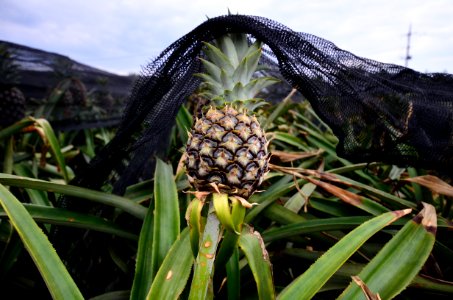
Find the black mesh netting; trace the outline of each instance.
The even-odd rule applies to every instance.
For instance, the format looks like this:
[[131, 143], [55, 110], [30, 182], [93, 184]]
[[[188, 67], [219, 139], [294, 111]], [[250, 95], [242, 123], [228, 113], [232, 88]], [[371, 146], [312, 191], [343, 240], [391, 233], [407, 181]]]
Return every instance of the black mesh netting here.
[[[202, 41], [210, 41], [228, 32], [244, 32], [265, 43], [264, 60], [292, 86], [298, 89], [310, 102], [318, 114], [333, 130], [339, 139], [338, 154], [353, 161], [381, 161], [402, 165], [412, 165], [449, 173], [453, 165], [453, 76], [446, 74], [423, 74], [404, 67], [382, 63], [359, 57], [338, 48], [332, 42], [304, 33], [296, 32], [274, 21], [260, 17], [237, 15], [229, 15], [210, 19], [171, 45], [146, 67], [134, 86], [116, 135], [75, 179], [72, 184], [98, 189], [107, 181], [114, 184], [114, 192], [122, 194], [127, 186], [138, 181], [145, 171], [150, 172], [152, 158], [167, 147], [167, 141], [179, 107], [198, 86], [200, 82], [193, 74], [201, 71], [201, 64], [197, 56], [201, 55]], [[67, 257], [77, 258], [83, 256], [79, 250], [69, 250]], [[86, 251], [95, 250], [85, 238]], [[64, 238], [59, 248], [64, 247]], [[80, 265], [87, 263], [80, 260]]]
[[93, 187], [101, 185], [116, 168], [123, 164], [127, 156], [128, 160], [116, 182], [115, 191], [121, 193], [126, 186], [136, 181], [142, 173], [146, 163], [164, 144], [179, 107], [199, 84], [199, 79], [192, 75], [202, 69], [198, 58], [202, 48], [202, 41], [210, 41], [228, 32], [244, 32], [266, 44], [265, 56], [268, 63], [273, 63], [286, 81], [301, 92], [306, 97], [323, 120], [329, 125], [340, 140], [337, 150], [339, 155], [354, 161], [381, 161], [403, 165], [411, 165], [448, 172], [453, 166], [453, 76], [449, 74], [424, 74], [400, 66], [382, 63], [359, 57], [338, 48], [331, 42], [309, 34], [296, 32], [274, 21], [262, 17], [238, 15], [229, 15], [209, 19], [165, 49], [158, 57], [144, 68], [142, 75], [135, 84], [116, 136], [94, 159], [87, 170], [75, 179], [76, 184]]

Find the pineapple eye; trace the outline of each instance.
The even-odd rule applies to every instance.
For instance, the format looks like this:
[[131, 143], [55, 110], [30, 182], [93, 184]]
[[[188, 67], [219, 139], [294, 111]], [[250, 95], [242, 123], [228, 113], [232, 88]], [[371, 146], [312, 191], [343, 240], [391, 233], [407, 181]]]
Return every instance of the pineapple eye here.
[[221, 145], [229, 150], [234, 153], [237, 149], [241, 146], [242, 142], [241, 138], [239, 137], [235, 134], [231, 132], [230, 132], [224, 136], [222, 140], [223, 143]]
[[257, 155], [257, 158], [261, 160], [262, 159], [266, 158], [266, 152], [262, 150], [263, 151], [259, 151]]
[[186, 159], [186, 164], [188, 167], [189, 168], [197, 168], [197, 164], [199, 160], [198, 153], [194, 151], [190, 151], [192, 152], [188, 152]]
[[249, 117], [245, 114], [243, 113], [239, 113], [236, 117], [239, 121], [240, 122], [245, 123], [243, 124], [249, 125], [251, 121]]
[[243, 123], [239, 123], [236, 127], [235, 130], [238, 134], [244, 141], [248, 139], [251, 135], [252, 133], [250, 128]]
[[206, 119], [212, 120], [213, 122], [217, 122], [219, 120], [224, 116], [223, 112], [220, 111], [216, 109], [212, 109], [212, 107], [206, 114]]
[[226, 167], [230, 162], [233, 158], [233, 156], [228, 150], [221, 148], [214, 152], [214, 157], [216, 165], [218, 165], [222, 167]]
[[258, 165], [254, 162], [252, 162], [248, 164], [246, 168], [245, 180], [254, 180], [258, 179], [259, 175], [259, 169]]
[[261, 138], [262, 136], [263, 138], [263, 132], [260, 127], [260, 125], [256, 122], [252, 122], [250, 126], [252, 133], [257, 136]]
[[248, 149], [254, 154], [257, 155], [258, 153], [261, 149], [261, 144], [259, 138], [256, 136], [251, 136], [247, 141], [248, 145]]
[[252, 158], [253, 160], [253, 155], [246, 149], [248, 148], [240, 148], [236, 153], [236, 159], [239, 164], [245, 168]]
[[205, 163], [207, 166], [212, 167], [214, 164], [213, 160], [211, 158], [207, 157], [202, 157], [201, 162]]
[[194, 127], [197, 132], [202, 132], [200, 133], [206, 134], [207, 130], [211, 127], [212, 123], [212, 122], [206, 119], [198, 119], [195, 124]]
[[222, 140], [223, 134], [224, 136], [225, 131], [220, 125], [216, 124], [214, 124], [208, 129], [206, 133], [206, 137], [218, 141]]
[[200, 152], [199, 150], [200, 155], [203, 155], [212, 156], [213, 151], [217, 145], [217, 143], [216, 142], [209, 139], [204, 139], [200, 146]]
[[227, 172], [228, 170], [227, 176], [226, 174], [228, 180], [230, 184], [239, 184], [241, 179], [243, 175], [243, 171], [241, 167], [237, 165], [231, 165], [227, 167]]
[[226, 115], [226, 116], [222, 118], [219, 122], [220, 126], [221, 126], [226, 130], [233, 130], [237, 123], [237, 119], [230, 116], [231, 115]]
[[200, 143], [202, 139], [202, 136], [198, 134], [195, 134], [189, 139], [188, 144], [188, 149], [193, 150], [191, 149], [197, 150], [199, 147]]
[[218, 173], [216, 173], [214, 174], [210, 176], [209, 175], [208, 182], [213, 183], [221, 184], [225, 183], [225, 179], [223, 175]]

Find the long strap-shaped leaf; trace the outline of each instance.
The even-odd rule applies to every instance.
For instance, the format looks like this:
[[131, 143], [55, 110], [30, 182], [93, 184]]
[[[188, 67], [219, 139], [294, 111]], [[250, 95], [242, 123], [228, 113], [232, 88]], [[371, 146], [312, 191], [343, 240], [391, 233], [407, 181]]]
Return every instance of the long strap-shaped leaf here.
[[[275, 291], [273, 281], [271, 266], [268, 254], [265, 248], [264, 242], [258, 232], [254, 231], [252, 227], [245, 224], [244, 225], [239, 241], [239, 246], [244, 253], [254, 276], [258, 291], [259, 299], [263, 300], [270, 299], [275, 299]], [[300, 298], [291, 298], [295, 300]]]
[[191, 247], [194, 257], [197, 257], [199, 249], [200, 239], [202, 224], [202, 218], [201, 213], [204, 203], [204, 202], [197, 198], [194, 198], [190, 203], [187, 209], [186, 216], [188, 223], [190, 234]]
[[200, 245], [194, 269], [194, 273], [189, 296], [189, 300], [201, 300], [208, 299], [209, 291], [209, 287], [212, 283], [214, 261], [219, 240], [220, 232], [220, 223], [216, 215], [212, 200], [209, 205], [209, 209], [206, 224], [204, 229], [202, 241]]
[[[23, 205], [33, 219], [38, 223], [53, 224], [71, 227], [83, 228], [115, 235], [128, 239], [137, 240], [138, 236], [131, 232], [127, 231], [117, 224], [100, 217], [87, 214], [79, 213], [64, 209], [31, 204], [24, 203]], [[8, 215], [4, 210], [0, 208], [0, 218]]]
[[130, 295], [130, 299], [144, 299], [148, 293], [154, 275], [152, 271], [152, 251], [153, 229], [154, 218], [153, 209], [149, 208], [141, 229], [140, 234], [138, 245], [137, 256], [135, 271], [135, 275]]
[[8, 127], [4, 128], [1, 130], [0, 131], [0, 140], [13, 135], [19, 132], [24, 129], [24, 128], [33, 124], [34, 122], [34, 120], [30, 118], [27, 117], [15, 123]]
[[161, 160], [157, 159], [154, 181], [154, 201], [155, 205], [154, 210], [154, 216], [152, 256], [152, 273], [156, 274], [160, 266], [172, 245], [179, 235], [180, 231], [180, 221], [178, 195], [171, 165], [165, 163]]
[[354, 228], [362, 224], [370, 219], [370, 217], [358, 216], [354, 216], [352, 217], [341, 217], [321, 219], [317, 219], [309, 220], [301, 222], [295, 222], [291, 224], [280, 226], [280, 227], [271, 229], [263, 233], [263, 238], [266, 243], [281, 239], [298, 235], [310, 233], [323, 231], [336, 230], [349, 229]]
[[70, 185], [60, 184], [32, 178], [29, 178], [0, 173], [0, 183], [5, 185], [49, 191], [66, 195], [77, 197], [112, 206], [120, 209], [140, 219], [144, 219], [146, 214], [147, 209], [144, 207], [126, 198], [111, 194]]
[[239, 255], [239, 251], [237, 247], [236, 247], [233, 252], [225, 267], [227, 275], [227, 279], [228, 299], [231, 300], [240, 300], [240, 278]]
[[180, 225], [179, 206], [178, 197], [172, 167], [161, 160], [157, 159], [154, 181], [154, 209], [150, 207], [145, 218], [141, 231], [137, 256], [136, 271], [133, 286], [131, 293], [131, 299], [144, 299], [147, 295], [154, 278], [169, 250], [179, 236]]
[[45, 119], [40, 118], [35, 120], [37, 129], [41, 136], [44, 142], [49, 146], [54, 157], [59, 167], [61, 173], [66, 182], [69, 182], [70, 179], [69, 174], [66, 168], [66, 165], [64, 157], [61, 151], [60, 145], [52, 128], [49, 122]]
[[[357, 276], [364, 281], [368, 288], [375, 293], [378, 293], [382, 299], [391, 299], [397, 295], [406, 287], [407, 287], [426, 261], [434, 245], [437, 219], [435, 210], [433, 206], [428, 204], [424, 204], [424, 209], [412, 220], [407, 223], [383, 248], [364, 268]], [[357, 284], [351, 283], [348, 287], [342, 294], [339, 299], [365, 299], [360, 288]]]
[[189, 237], [189, 231], [187, 227], [181, 234], [179, 239], [174, 243], [164, 260], [154, 279], [146, 299], [150, 300], [159, 299], [166, 299], [170, 300], [174, 299], [178, 299], [184, 288], [190, 275], [193, 263], [193, 255], [191, 249]]
[[[26, 189], [27, 194], [29, 195], [30, 201], [31, 203], [39, 205], [48, 206], [53, 206], [52, 202], [50, 201], [46, 192], [41, 190], [33, 189]], [[26, 163], [21, 163], [19, 164], [15, 164], [13, 169], [15, 174], [19, 176], [27, 177], [31, 178], [35, 178], [35, 176], [32, 171], [31, 167], [25, 164]]]
[[407, 209], [385, 213], [366, 222], [349, 233], [332, 247], [322, 256], [305, 272], [284, 289], [277, 298], [281, 300], [292, 299], [311, 299], [325, 283], [341, 266], [350, 256], [354, 254], [361, 245], [373, 235], [387, 225], [393, 222], [399, 218], [411, 212], [411, 209]]
[[0, 202], [10, 219], [14, 227], [18, 233], [27, 250], [35, 263], [45, 282], [53, 299], [60, 299], [64, 300], [71, 299], [83, 299], [82, 295], [60, 259], [49, 241], [37, 224], [33, 220], [27, 211], [15, 196], [9, 192], [4, 186], [0, 184]]

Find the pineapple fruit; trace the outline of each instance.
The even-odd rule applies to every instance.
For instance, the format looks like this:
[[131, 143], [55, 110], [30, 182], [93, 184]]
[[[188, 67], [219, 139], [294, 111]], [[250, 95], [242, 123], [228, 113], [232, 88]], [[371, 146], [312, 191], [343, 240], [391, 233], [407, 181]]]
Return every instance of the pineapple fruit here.
[[13, 57], [11, 52], [5, 44], [0, 44], [0, 115], [2, 116], [0, 119], [0, 127], [6, 127], [20, 120], [25, 117], [25, 104], [26, 100], [24, 95], [21, 90], [16, 87], [17, 81], [18, 81], [17, 68], [13, 63]]
[[108, 78], [104, 77], [100, 77], [95, 81], [97, 82], [99, 87], [94, 93], [94, 104], [102, 108], [103, 111], [107, 114], [112, 113], [113, 107], [114, 109], [115, 100], [114, 98], [109, 91], [107, 84], [108, 84]]
[[63, 57], [64, 58], [58, 58], [54, 63], [54, 72], [59, 81], [56, 86], [56, 89], [62, 91], [62, 96], [58, 103], [56, 115], [57, 120], [72, 118], [79, 118], [81, 108], [86, 107], [88, 103], [87, 100], [87, 91], [85, 86], [81, 80], [77, 78], [74, 69], [74, 63], [67, 58]]
[[[68, 82], [69, 80], [69, 85], [64, 94], [63, 98], [63, 102], [66, 104], [71, 105], [75, 105], [78, 107], [85, 107], [87, 104], [87, 93], [85, 85], [78, 79], [74, 77], [73, 77], [66, 79]], [[65, 84], [65, 80], [63, 80], [60, 84], [61, 85]]]
[[190, 131], [185, 154], [185, 164], [189, 180], [198, 192], [211, 192], [216, 191], [247, 200], [257, 189], [261, 183], [268, 169], [269, 154], [265, 134], [256, 117], [252, 114], [253, 110], [263, 104], [263, 100], [256, 98], [256, 94], [265, 87], [276, 82], [276, 79], [269, 77], [253, 77], [257, 70], [261, 54], [261, 43], [257, 41], [250, 46], [245, 34], [228, 34], [216, 40], [214, 44], [205, 43], [204, 53], [207, 59], [200, 58], [206, 73], [196, 74], [203, 79], [203, 91], [202, 96], [210, 100], [210, 105], [201, 117], [197, 118], [193, 127]]

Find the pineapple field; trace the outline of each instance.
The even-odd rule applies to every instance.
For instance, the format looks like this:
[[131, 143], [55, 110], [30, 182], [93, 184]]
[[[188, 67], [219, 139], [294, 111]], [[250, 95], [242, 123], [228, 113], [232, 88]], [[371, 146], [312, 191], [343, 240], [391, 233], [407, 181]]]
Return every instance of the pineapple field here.
[[[27, 111], [23, 94], [11, 79], [15, 69], [7, 50], [2, 50], [2, 83], [0, 93], [0, 167], [0, 286], [3, 299], [236, 299], [449, 299], [453, 296], [453, 240], [451, 236], [453, 212], [453, 190], [451, 173], [441, 168], [406, 164], [407, 156], [400, 163], [353, 159], [340, 155], [338, 132], [332, 128], [311, 104], [310, 93], [305, 95], [270, 68], [269, 49], [259, 38], [232, 30], [183, 53], [197, 52], [196, 67], [179, 59], [181, 52], [165, 50], [155, 63], [167, 73], [138, 77], [128, 103], [124, 107], [111, 95], [104, 80], [99, 79], [99, 91], [90, 92], [76, 74], [68, 74], [64, 67], [58, 83], [34, 111]], [[63, 119], [72, 119], [83, 125], [83, 112], [76, 109], [86, 108], [100, 118], [121, 109], [124, 113], [120, 123], [90, 127], [58, 127]], [[180, 105], [169, 107], [172, 94], [182, 98]], [[178, 67], [184, 70], [176, 83], [170, 75]], [[151, 107], [152, 97], [161, 97], [163, 102]], [[397, 153], [417, 151], [408, 144]], [[173, 58], [176, 65], [166, 66], [161, 60]], [[331, 79], [312, 77], [313, 81], [324, 82]], [[391, 138], [383, 135], [377, 141], [383, 143]], [[142, 103], [132, 101], [146, 94]], [[396, 127], [396, 135], [405, 136], [409, 131], [400, 133]], [[174, 116], [170, 125], [164, 121]]]

